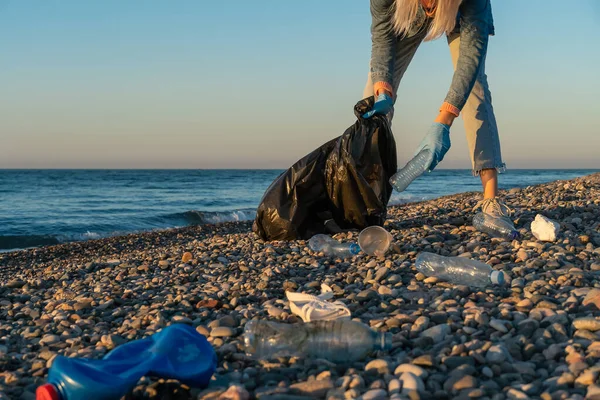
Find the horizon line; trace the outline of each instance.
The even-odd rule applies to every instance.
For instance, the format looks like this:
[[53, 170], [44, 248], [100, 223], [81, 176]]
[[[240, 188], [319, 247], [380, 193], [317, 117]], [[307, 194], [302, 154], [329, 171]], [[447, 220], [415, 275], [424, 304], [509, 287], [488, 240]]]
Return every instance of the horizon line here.
[[[166, 171], [170, 170], [177, 171], [276, 171], [289, 169], [291, 167], [283, 168], [183, 168], [179, 167], [169, 168], [112, 168], [94, 167], [88, 168], [77, 167], [73, 168], [0, 168], [0, 171]], [[596, 171], [600, 172], [600, 168], [576, 167], [570, 167], [568, 168], [509, 168], [505, 170], [508, 171], [540, 170], [547, 171]], [[472, 168], [437, 168], [436, 171], [472, 171]]]

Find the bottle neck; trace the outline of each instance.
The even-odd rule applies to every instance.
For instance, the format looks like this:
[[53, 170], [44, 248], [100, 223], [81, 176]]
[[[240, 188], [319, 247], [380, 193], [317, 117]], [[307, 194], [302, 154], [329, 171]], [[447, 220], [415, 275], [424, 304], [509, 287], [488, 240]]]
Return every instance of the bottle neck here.
[[360, 252], [360, 248], [357, 244], [353, 243], [344, 243], [336, 242], [332, 244], [331, 245], [332, 250], [337, 251], [347, 251], [354, 255], [356, 255]]
[[382, 332], [381, 335], [382, 350], [385, 351], [391, 350], [392, 346], [392, 337], [391, 333], [387, 332]]
[[52, 383], [57, 390], [59, 397], [60, 400], [64, 400], [67, 399], [66, 390], [66, 389], [63, 382], [61, 381], [59, 382], [52, 382]]
[[387, 332], [380, 332], [372, 330], [374, 350], [379, 351], [389, 351], [392, 347], [392, 337], [391, 333]]

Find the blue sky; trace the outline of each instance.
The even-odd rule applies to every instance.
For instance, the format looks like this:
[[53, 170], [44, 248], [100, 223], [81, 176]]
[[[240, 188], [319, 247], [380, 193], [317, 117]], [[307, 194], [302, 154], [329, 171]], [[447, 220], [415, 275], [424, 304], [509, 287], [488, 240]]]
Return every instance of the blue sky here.
[[[0, 0], [0, 168], [285, 168], [322, 143], [340, 134], [355, 121], [353, 106], [361, 97], [367, 75], [370, 52], [370, 18], [368, 0], [147, 1]], [[500, 131], [503, 154], [509, 168], [600, 168], [600, 44], [600, 1], [522, 0], [492, 0], [497, 35], [491, 38], [486, 67]], [[404, 164], [425, 133], [447, 91], [453, 72], [445, 39], [423, 43], [400, 85], [393, 130], [397, 141], [399, 164]], [[462, 121], [452, 126], [452, 148], [439, 168], [470, 168]]]

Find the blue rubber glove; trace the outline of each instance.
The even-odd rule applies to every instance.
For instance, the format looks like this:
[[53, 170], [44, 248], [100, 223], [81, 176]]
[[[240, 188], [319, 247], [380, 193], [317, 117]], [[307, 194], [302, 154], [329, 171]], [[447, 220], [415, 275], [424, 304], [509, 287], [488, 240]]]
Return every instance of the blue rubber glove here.
[[382, 114], [384, 115], [390, 112], [393, 108], [393, 102], [392, 98], [388, 95], [383, 93], [377, 97], [375, 102], [371, 110], [363, 115], [363, 118], [369, 118], [376, 114]]
[[433, 155], [432, 161], [429, 167], [429, 172], [433, 171], [438, 164], [438, 163], [442, 161], [446, 153], [451, 148], [450, 133], [450, 126], [435, 121], [420, 144], [414, 155], [416, 156], [419, 153], [424, 149], [428, 149], [432, 151]]

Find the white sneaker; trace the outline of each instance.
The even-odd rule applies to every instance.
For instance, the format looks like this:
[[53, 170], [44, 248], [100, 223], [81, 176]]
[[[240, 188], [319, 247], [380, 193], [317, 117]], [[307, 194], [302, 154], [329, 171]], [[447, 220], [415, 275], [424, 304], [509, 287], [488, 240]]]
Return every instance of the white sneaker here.
[[506, 205], [503, 201], [496, 198], [488, 198], [490, 199], [485, 199], [477, 203], [473, 210], [481, 209], [482, 212], [496, 218], [499, 218], [514, 225], [511, 219], [512, 213], [513, 215], [513, 210]]

